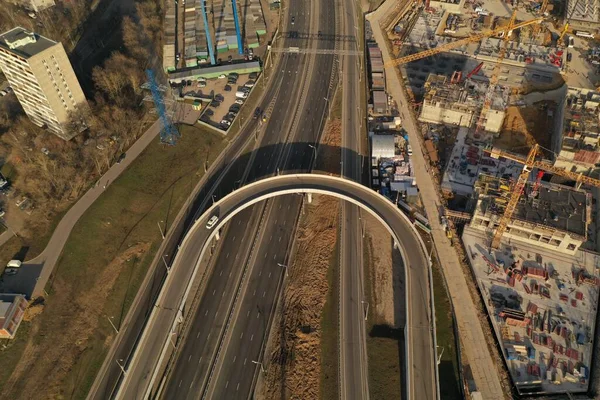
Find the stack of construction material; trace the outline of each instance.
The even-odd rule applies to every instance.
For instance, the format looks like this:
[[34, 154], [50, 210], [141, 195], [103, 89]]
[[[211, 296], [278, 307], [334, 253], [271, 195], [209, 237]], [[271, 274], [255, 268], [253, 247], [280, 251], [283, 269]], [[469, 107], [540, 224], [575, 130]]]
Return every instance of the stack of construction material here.
[[176, 69], [175, 48], [175, 42], [176, 36], [175, 27], [176, 23], [175, 10], [175, 2], [167, 2], [164, 24], [164, 34], [163, 57], [163, 69], [166, 71], [173, 71]]

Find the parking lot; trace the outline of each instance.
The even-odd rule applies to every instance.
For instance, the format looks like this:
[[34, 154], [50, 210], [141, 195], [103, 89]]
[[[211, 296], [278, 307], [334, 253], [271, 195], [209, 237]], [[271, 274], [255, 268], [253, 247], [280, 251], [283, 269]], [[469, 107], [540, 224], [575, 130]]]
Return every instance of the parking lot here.
[[255, 84], [258, 77], [258, 73], [242, 74], [232, 73], [228, 75], [222, 75], [218, 78], [185, 82], [186, 84], [182, 89], [182, 95], [187, 98], [192, 97], [200, 99], [204, 103], [209, 105], [204, 108], [198, 122], [203, 122], [223, 131], [227, 131], [233, 124], [240, 110]]

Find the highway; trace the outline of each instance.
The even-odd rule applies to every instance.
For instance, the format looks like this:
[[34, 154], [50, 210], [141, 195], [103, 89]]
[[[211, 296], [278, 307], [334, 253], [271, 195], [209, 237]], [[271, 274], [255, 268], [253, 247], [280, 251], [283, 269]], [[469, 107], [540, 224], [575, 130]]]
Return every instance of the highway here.
[[[441, 204], [437, 187], [429, 172], [421, 148], [419, 126], [415, 116], [411, 111], [409, 102], [401, 80], [394, 67], [386, 68], [386, 87], [398, 105], [404, 129], [408, 132], [409, 139], [415, 149], [412, 159], [422, 201], [432, 228], [432, 236], [448, 288], [455, 313], [456, 321], [463, 346], [461, 357], [468, 365], [477, 389], [485, 399], [503, 399], [504, 395], [498, 372], [484, 336], [490, 333], [486, 326], [485, 332], [478, 318], [478, 312], [469, 291], [465, 289], [467, 284], [458, 256], [440, 223], [439, 208]], [[387, 0], [374, 12], [367, 16], [373, 30], [374, 36], [382, 52], [384, 64], [393, 58], [386, 44], [384, 33], [379, 25], [379, 21], [384, 20], [398, 3], [392, 0]], [[420, 340], [426, 335], [420, 335]]]
[[[366, 305], [364, 292], [363, 227], [359, 207], [344, 200], [341, 205], [339, 248], [339, 275], [340, 283], [339, 310], [340, 314], [339, 341], [340, 362], [339, 369], [340, 393], [342, 399], [369, 399], [368, 372], [368, 361], [366, 345], [366, 325], [365, 321]], [[361, 93], [365, 88], [361, 67], [361, 58], [354, 56], [343, 56], [341, 63], [342, 73], [342, 138], [341, 170], [344, 177], [360, 183], [363, 177], [361, 164], [363, 155], [362, 142], [366, 136], [366, 130], [362, 128], [362, 122], [365, 118]], [[355, 0], [344, 0], [344, 9], [342, 21], [342, 31], [349, 36], [358, 36], [358, 25], [356, 5]], [[344, 43], [344, 50], [358, 50], [362, 40], [357, 37], [357, 42]]]
[[[277, 297], [284, 271], [278, 264], [285, 265], [301, 203], [300, 198], [294, 196], [290, 199], [275, 199], [246, 212], [232, 220], [221, 245], [197, 306], [178, 348], [177, 356], [162, 394], [164, 398], [192, 398], [206, 396], [214, 398], [245, 398], [252, 390], [257, 365], [251, 362], [258, 359], [269, 328], [269, 319]], [[309, 170], [313, 157], [313, 150], [308, 144], [317, 142], [327, 110], [327, 98], [331, 85], [331, 67], [334, 56], [285, 55], [277, 72], [280, 86], [267, 109], [269, 119], [245, 169], [232, 170], [222, 181], [230, 184], [256, 180], [262, 176], [290, 170]], [[317, 4], [299, 3], [289, 10], [290, 15], [295, 17], [294, 30], [334, 33], [333, 8]], [[284, 38], [286, 45], [332, 47], [332, 42], [300, 40]], [[248, 322], [247, 317], [255, 314], [256, 318]]]
[[[271, 197], [304, 192], [334, 195], [366, 209], [388, 227], [392, 236], [399, 244], [403, 256], [409, 266], [406, 270], [408, 284], [406, 294], [411, 303], [409, 314], [416, 312], [426, 314], [429, 308], [427, 296], [420, 293], [411, 293], [414, 287], [426, 288], [427, 282], [428, 259], [423, 246], [411, 223], [393, 203], [377, 193], [353, 181], [326, 175], [306, 174], [282, 175], [261, 180], [245, 186], [230, 194], [216, 203], [200, 218], [181, 244], [181, 249], [174, 261], [167, 289], [175, 282], [186, 281], [190, 265], [194, 265], [202, 258], [203, 252], [211, 246], [211, 236], [229, 220], [235, 220], [235, 213], [242, 213], [253, 205]], [[215, 379], [223, 383], [223, 387], [209, 388], [208, 398], [235, 398], [248, 397], [248, 392], [241, 394], [241, 390], [246, 384], [244, 369], [254, 370], [257, 366], [253, 363], [254, 359], [243, 355], [240, 357], [226, 358], [238, 375], [231, 375], [223, 368]], [[241, 325], [256, 326], [264, 324], [263, 317], [264, 310], [250, 302], [248, 310], [242, 308], [240, 313]], [[431, 328], [427, 319], [408, 317], [409, 326], [408, 332], [430, 332]], [[434, 382], [425, 382], [415, 381], [419, 386], [413, 389], [416, 394], [409, 398], [433, 398], [427, 395], [430, 391], [425, 385], [435, 386]], [[423, 348], [431, 343], [418, 339], [412, 339], [414, 348], [409, 355], [431, 353], [431, 349]], [[237, 331], [232, 340], [242, 346], [251, 346], [256, 339], [243, 335], [237, 336]], [[206, 221], [213, 215], [219, 215], [220, 219], [219, 224], [211, 230], [205, 229]], [[419, 369], [426, 361], [410, 358], [409, 362]], [[186, 361], [190, 370], [197, 368], [197, 360]], [[175, 398], [182, 398], [190, 396], [203, 397], [197, 392], [189, 395], [179, 394]], [[410, 375], [422, 376], [424, 371], [416, 371]], [[258, 292], [250, 297], [261, 297], [262, 293]], [[268, 281], [274, 280], [263, 275], [263, 280]], [[202, 310], [199, 314], [204, 316], [206, 311]], [[263, 255], [259, 251], [258, 258]], [[218, 293], [212, 296], [220, 297]], [[422, 336], [428, 338], [428, 334]]]

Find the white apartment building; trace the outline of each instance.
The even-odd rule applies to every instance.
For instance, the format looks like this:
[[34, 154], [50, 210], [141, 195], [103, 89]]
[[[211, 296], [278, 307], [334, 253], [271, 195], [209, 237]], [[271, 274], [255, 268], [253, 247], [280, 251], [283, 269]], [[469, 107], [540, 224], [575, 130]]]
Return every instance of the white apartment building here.
[[32, 122], [41, 127], [45, 127], [63, 139], [68, 141], [78, 133], [66, 127], [79, 110], [88, 106], [85, 97], [62, 44], [26, 30], [21, 27], [17, 27], [0, 35], [0, 67], [8, 80], [24, 110]]

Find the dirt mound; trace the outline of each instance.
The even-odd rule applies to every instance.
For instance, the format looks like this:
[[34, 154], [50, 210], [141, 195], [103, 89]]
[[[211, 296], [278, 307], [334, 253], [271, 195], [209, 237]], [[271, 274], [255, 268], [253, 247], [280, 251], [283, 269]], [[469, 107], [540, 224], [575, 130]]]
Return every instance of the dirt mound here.
[[268, 365], [263, 395], [267, 399], [279, 399], [283, 398], [298, 399], [319, 398], [320, 371], [321, 315], [329, 288], [327, 274], [333, 249], [336, 243], [339, 212], [339, 201], [330, 197], [313, 196], [313, 203], [306, 206], [307, 214], [301, 221], [297, 231], [296, 250], [293, 256], [293, 262], [278, 312], [275, 317], [267, 352]]

